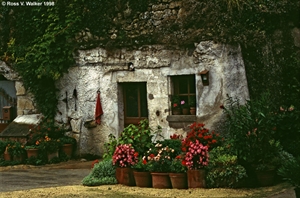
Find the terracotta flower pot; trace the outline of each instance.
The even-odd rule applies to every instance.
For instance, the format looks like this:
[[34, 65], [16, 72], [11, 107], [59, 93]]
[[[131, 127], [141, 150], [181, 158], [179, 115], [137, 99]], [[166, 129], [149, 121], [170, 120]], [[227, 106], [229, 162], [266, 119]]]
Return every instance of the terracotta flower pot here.
[[59, 157], [59, 154], [57, 150], [56, 152], [50, 153], [48, 153], [48, 161], [49, 161], [56, 157]]
[[65, 144], [62, 146], [62, 150], [70, 159], [72, 157], [73, 147], [73, 145], [71, 144]]
[[206, 187], [205, 176], [205, 171], [204, 169], [201, 169], [197, 170], [189, 170], [187, 171], [188, 183], [188, 188], [204, 188]]
[[4, 151], [3, 157], [4, 155], [4, 160], [7, 161], [11, 161], [12, 159], [11, 155], [9, 153], [5, 153]]
[[192, 115], [196, 115], [196, 108], [194, 107], [190, 107], [190, 114]]
[[181, 115], [181, 109], [173, 109], [172, 112], [173, 115]]
[[152, 177], [152, 184], [153, 188], [158, 188], [163, 189], [172, 188], [172, 185], [170, 180], [169, 173], [159, 173], [153, 172], [151, 173]]
[[182, 114], [185, 115], [189, 115], [189, 113], [190, 113], [188, 108], [183, 108], [182, 110]]
[[141, 187], [152, 187], [152, 177], [150, 173], [151, 172], [143, 172], [133, 171], [134, 176], [136, 184], [136, 186]]
[[27, 154], [28, 159], [29, 158], [33, 156], [33, 157], [37, 157], [38, 155], [38, 149], [28, 149], [26, 150]]
[[116, 170], [116, 178], [119, 184], [122, 184], [128, 186], [133, 186], [137, 185], [135, 183], [134, 175], [133, 174], [133, 170], [131, 168], [125, 167], [117, 167]]
[[187, 174], [185, 173], [169, 173], [169, 175], [171, 182], [173, 188], [180, 189], [186, 189], [188, 188], [187, 181]]

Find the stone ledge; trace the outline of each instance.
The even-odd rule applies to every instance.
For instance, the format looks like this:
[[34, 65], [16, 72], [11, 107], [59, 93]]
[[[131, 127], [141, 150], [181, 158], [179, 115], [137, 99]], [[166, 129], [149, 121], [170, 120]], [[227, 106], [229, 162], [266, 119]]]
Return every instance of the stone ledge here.
[[197, 118], [197, 116], [195, 115], [171, 115], [167, 116], [167, 121], [169, 122], [169, 126], [176, 129], [181, 128], [185, 128], [189, 125], [195, 122], [196, 122]]

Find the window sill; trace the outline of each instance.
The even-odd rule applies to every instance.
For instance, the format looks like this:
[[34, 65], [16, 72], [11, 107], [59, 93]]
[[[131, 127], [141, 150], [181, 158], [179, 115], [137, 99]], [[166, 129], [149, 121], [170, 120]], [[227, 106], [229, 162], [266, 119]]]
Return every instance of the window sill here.
[[167, 117], [167, 121], [169, 122], [169, 126], [176, 129], [188, 127], [186, 126], [189, 125], [195, 122], [196, 122], [197, 117], [195, 116], [197, 115], [170, 115], [168, 116]]

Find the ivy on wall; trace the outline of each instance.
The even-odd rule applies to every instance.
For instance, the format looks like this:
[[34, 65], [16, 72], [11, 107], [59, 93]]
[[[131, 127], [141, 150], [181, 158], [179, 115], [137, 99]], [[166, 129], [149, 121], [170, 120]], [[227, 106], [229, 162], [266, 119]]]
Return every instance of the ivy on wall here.
[[[74, 0], [67, 2], [54, 0], [54, 6], [32, 6], [28, 7], [16, 6], [0, 6], [0, 54], [3, 60], [14, 67], [21, 76], [25, 86], [34, 95], [38, 108], [46, 116], [53, 118], [56, 114], [57, 102], [55, 83], [74, 63], [74, 54], [78, 48], [89, 48], [99, 46], [107, 48], [113, 48], [139, 46], [147, 44], [159, 44], [170, 45], [174, 44], [173, 40], [178, 34], [183, 35], [182, 39], [176, 39], [176, 45], [184, 47], [193, 45], [193, 43], [208, 39], [225, 43], [240, 43], [243, 49], [243, 54], [245, 61], [251, 96], [254, 96], [265, 89], [273, 90], [273, 95], [278, 95], [277, 102], [287, 97], [285, 93], [279, 92], [276, 87], [282, 89], [294, 83], [286, 83], [290, 78], [288, 74], [297, 76], [289, 71], [299, 68], [299, 62], [295, 61], [297, 49], [293, 45], [290, 34], [286, 30], [299, 25], [298, 9], [300, 4], [298, 0], [283, 0], [277, 1], [261, 0], [257, 1], [247, 0], [188, 0], [174, 9], [182, 14], [180, 20], [168, 20], [161, 18], [164, 22], [159, 28], [155, 28], [148, 17], [154, 14], [151, 10], [154, 5], [164, 6], [176, 1], [168, 0], [113, 0], [109, 1], [103, 0]], [[132, 25], [137, 20], [144, 20], [152, 29], [148, 33], [133, 35], [128, 26]], [[277, 82], [276, 74], [287, 74], [280, 77], [283, 84]], [[270, 72], [270, 75], [260, 75], [259, 71]], [[276, 36], [276, 31], [282, 32], [283, 36]], [[116, 38], [111, 37], [116, 32]], [[146, 12], [149, 16], [141, 15]], [[273, 82], [269, 86], [267, 82]]]

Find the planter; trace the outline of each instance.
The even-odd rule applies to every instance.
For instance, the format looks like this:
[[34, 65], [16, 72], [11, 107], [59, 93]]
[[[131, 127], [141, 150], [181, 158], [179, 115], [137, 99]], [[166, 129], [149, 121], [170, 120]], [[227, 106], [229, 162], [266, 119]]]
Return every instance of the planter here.
[[173, 115], [181, 115], [181, 109], [173, 109], [172, 112]]
[[187, 179], [187, 174], [185, 173], [169, 173], [169, 175], [171, 182], [173, 188], [180, 189], [186, 189], [188, 188]]
[[136, 186], [141, 187], [152, 187], [152, 177], [150, 173], [151, 172], [143, 172], [133, 171], [135, 181], [136, 185]]
[[57, 157], [58, 159], [59, 155], [58, 151], [55, 152], [51, 153], [48, 153], [48, 161], [51, 161], [52, 159]]
[[153, 172], [152, 174], [151, 172], [152, 178], [152, 184], [153, 188], [157, 188], [162, 189], [172, 188], [172, 185], [170, 180], [169, 173], [159, 173]]
[[24, 161], [24, 155], [20, 155], [22, 156], [13, 156], [13, 160], [15, 161], [22, 162]]
[[65, 144], [62, 146], [62, 150], [70, 159], [72, 157], [73, 147], [73, 145], [71, 144]]
[[276, 176], [276, 171], [274, 170], [270, 170], [266, 171], [257, 171], [255, 172], [256, 174], [257, 179], [260, 186], [264, 187], [266, 186], [270, 186], [274, 184], [275, 174]]
[[12, 161], [12, 157], [9, 153], [5, 153], [5, 151], [3, 155], [5, 161]]
[[182, 114], [185, 115], [189, 115], [190, 113], [189, 109], [187, 108], [183, 108], [182, 110]]
[[129, 186], [135, 186], [135, 181], [133, 173], [133, 170], [130, 168], [126, 167], [122, 168], [123, 167], [117, 167], [116, 170], [116, 178], [119, 184], [121, 184]]
[[27, 158], [33, 157], [37, 157], [38, 155], [38, 149], [28, 149], [26, 150], [27, 154]]
[[197, 170], [188, 170], [187, 172], [188, 184], [188, 188], [204, 188], [206, 187], [205, 178], [205, 171], [204, 169], [201, 169]]
[[196, 107], [190, 107], [190, 114], [192, 115], [196, 115]]

